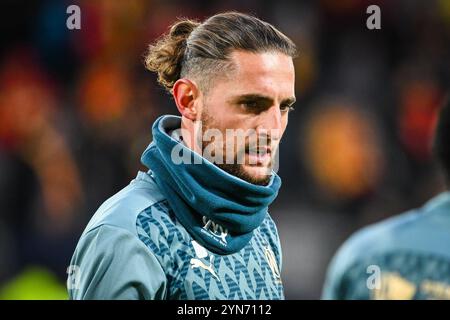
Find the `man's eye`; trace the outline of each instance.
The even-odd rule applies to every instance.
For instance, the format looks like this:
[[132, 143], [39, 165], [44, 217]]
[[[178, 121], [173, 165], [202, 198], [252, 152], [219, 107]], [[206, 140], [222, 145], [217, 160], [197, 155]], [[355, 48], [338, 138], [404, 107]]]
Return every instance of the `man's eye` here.
[[243, 105], [247, 108], [256, 108], [258, 107], [258, 103], [255, 101], [247, 101], [249, 102], [244, 102]]

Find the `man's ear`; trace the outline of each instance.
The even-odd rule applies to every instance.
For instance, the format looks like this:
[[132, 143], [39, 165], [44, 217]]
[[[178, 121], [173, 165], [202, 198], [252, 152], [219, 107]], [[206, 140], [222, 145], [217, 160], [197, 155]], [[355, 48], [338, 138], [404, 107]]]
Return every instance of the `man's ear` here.
[[182, 116], [193, 121], [197, 120], [199, 113], [197, 100], [200, 94], [199, 89], [196, 83], [187, 79], [183, 78], [176, 81], [172, 89], [172, 94], [174, 98], [178, 110]]

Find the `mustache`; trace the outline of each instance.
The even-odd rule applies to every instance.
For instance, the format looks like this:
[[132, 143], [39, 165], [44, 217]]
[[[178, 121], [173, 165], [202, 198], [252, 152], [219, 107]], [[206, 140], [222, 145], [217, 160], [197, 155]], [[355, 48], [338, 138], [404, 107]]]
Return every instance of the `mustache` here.
[[260, 145], [251, 145], [247, 144], [243, 149], [246, 153], [253, 153], [264, 154], [268, 153], [271, 154], [272, 152], [272, 147], [270, 144]]
[[254, 152], [256, 151], [266, 153], [270, 153], [272, 152], [272, 148], [274, 148], [275, 140], [274, 140], [269, 136], [271, 135], [258, 135], [260, 136], [252, 137], [248, 138], [245, 145], [245, 151], [248, 152]]
[[203, 149], [212, 144], [216, 146], [216, 152], [224, 153], [232, 152], [236, 154], [259, 154], [257, 155], [271, 154], [275, 152], [277, 147], [280, 140], [279, 138], [274, 138], [269, 134], [261, 134], [257, 135], [252, 135], [244, 137], [232, 137], [224, 140], [225, 136], [219, 139], [212, 137], [212, 139], [208, 141], [202, 141], [202, 145]]

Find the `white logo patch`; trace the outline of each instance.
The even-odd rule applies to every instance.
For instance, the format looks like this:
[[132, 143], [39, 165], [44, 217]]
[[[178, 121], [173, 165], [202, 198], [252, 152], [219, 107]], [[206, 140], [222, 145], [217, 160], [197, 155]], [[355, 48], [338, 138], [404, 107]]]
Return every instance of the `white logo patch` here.
[[207, 265], [200, 259], [206, 258], [208, 257], [208, 253], [206, 249], [194, 240], [191, 242], [194, 248], [195, 253], [198, 258], [191, 258], [190, 262], [192, 270], [193, 269], [198, 268], [202, 268], [210, 272], [220, 283], [220, 279], [214, 269], [214, 255], [211, 254], [209, 257], [209, 265]]

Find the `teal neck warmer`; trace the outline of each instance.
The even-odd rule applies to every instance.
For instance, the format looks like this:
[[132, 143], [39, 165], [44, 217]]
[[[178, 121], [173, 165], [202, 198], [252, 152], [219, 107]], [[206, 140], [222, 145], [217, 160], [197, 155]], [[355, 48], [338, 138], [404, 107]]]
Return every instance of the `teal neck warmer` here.
[[[229, 254], [239, 251], [250, 241], [254, 229], [258, 228], [268, 213], [268, 207], [276, 197], [281, 184], [281, 178], [273, 172], [270, 182], [267, 186], [254, 185], [224, 171], [168, 134], [172, 130], [179, 129], [181, 124], [181, 118], [167, 115], [157, 119], [152, 127], [153, 141], [144, 152], [141, 158], [142, 163], [148, 167], [159, 188], [168, 201], [177, 218], [196, 241], [213, 252], [220, 254]], [[184, 159], [190, 159], [189, 163], [174, 164], [171, 157], [173, 147], [177, 147]]]

